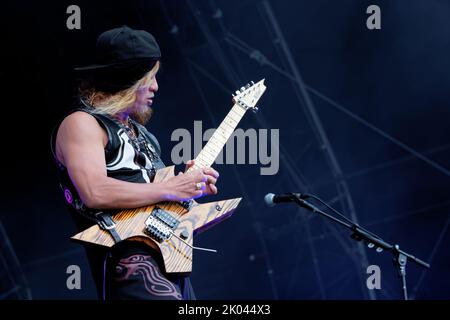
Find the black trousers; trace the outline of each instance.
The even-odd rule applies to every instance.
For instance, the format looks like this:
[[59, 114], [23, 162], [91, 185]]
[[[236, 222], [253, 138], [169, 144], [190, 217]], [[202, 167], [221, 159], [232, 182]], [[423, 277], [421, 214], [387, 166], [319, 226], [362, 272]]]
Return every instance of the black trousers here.
[[149, 247], [137, 242], [128, 242], [126, 241], [116, 246], [110, 251], [104, 253], [102, 279], [96, 283], [101, 284], [100, 290], [102, 298], [106, 300], [195, 300], [195, 295], [189, 278], [181, 276], [164, 273], [163, 262], [160, 253]]

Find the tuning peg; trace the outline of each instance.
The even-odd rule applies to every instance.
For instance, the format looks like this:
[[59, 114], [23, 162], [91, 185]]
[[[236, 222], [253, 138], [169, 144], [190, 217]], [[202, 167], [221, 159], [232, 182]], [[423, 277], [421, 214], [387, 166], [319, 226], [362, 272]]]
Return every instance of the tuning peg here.
[[251, 84], [254, 85], [255, 84], [254, 81], [251, 81]]
[[258, 107], [254, 106], [256, 107], [253, 107], [252, 111], [255, 113], [259, 110]]
[[251, 87], [250, 83], [249, 82], [246, 86], [247, 89]]
[[243, 87], [245, 86], [241, 87], [241, 92], [245, 91], [245, 87]]
[[235, 93], [237, 94], [235, 95], [239, 95], [240, 93], [240, 91], [238, 89]]

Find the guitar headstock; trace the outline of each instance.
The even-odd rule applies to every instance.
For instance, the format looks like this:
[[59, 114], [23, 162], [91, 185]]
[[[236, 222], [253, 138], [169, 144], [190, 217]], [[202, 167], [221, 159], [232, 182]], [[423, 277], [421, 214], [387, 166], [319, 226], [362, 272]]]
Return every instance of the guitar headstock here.
[[233, 102], [241, 106], [246, 110], [253, 109], [253, 111], [257, 111], [258, 109], [256, 106], [256, 104], [266, 89], [266, 87], [264, 84], [265, 79], [263, 79], [256, 83], [253, 82], [253, 81], [240, 89], [241, 90], [237, 90], [235, 95], [233, 95]]

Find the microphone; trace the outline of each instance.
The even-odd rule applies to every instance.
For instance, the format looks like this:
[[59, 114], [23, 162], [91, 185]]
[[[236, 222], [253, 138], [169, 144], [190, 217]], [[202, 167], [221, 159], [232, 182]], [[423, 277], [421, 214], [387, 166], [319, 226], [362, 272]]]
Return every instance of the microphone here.
[[305, 199], [309, 197], [309, 195], [298, 193], [289, 193], [276, 195], [272, 193], [268, 193], [264, 198], [265, 203], [270, 207], [272, 207], [276, 205], [274, 204], [288, 202], [294, 202], [296, 198], [297, 199]]

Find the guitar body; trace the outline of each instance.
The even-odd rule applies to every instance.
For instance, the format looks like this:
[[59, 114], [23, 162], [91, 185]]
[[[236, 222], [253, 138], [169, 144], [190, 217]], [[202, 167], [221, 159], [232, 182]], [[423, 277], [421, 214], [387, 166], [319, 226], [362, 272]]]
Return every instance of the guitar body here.
[[[192, 201], [189, 209], [176, 202], [162, 202], [157, 204], [129, 210], [124, 210], [114, 214], [113, 218], [116, 224], [116, 231], [123, 241], [142, 241], [154, 248], [159, 249], [162, 255], [166, 273], [188, 273], [192, 272], [193, 242], [193, 236], [220, 222], [231, 215], [238, 205], [242, 198], [237, 198], [201, 204]], [[97, 224], [72, 237], [73, 240], [109, 247], [115, 244], [114, 240], [108, 231], [102, 230]], [[159, 182], [167, 180], [174, 176], [174, 165], [157, 171], [154, 182]], [[168, 232], [165, 236], [160, 233]]]

